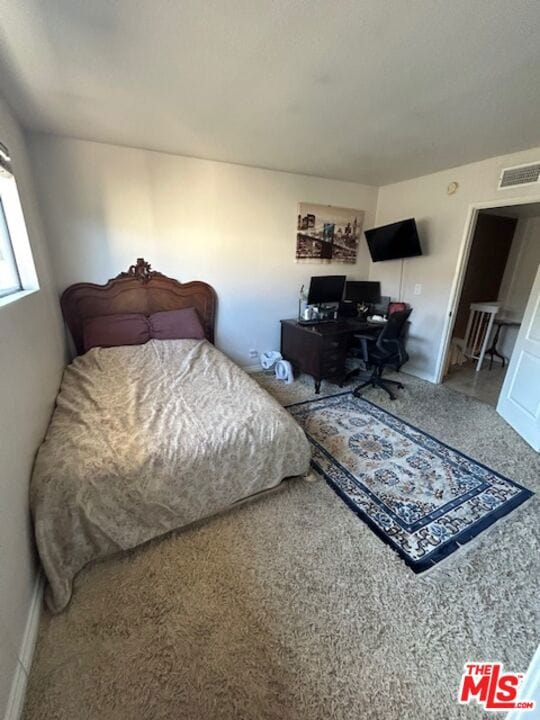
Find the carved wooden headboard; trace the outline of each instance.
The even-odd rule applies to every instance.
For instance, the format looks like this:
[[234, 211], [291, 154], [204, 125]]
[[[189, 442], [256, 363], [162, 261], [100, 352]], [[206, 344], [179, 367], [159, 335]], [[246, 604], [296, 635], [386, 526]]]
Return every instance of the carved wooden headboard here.
[[134, 265], [130, 266], [127, 272], [123, 272], [103, 285], [88, 283], [78, 283], [67, 288], [62, 295], [61, 300], [62, 313], [72, 336], [78, 354], [84, 352], [83, 339], [83, 324], [86, 319], [101, 316], [120, 313], [141, 313], [148, 315], [160, 311], [193, 307], [197, 310], [204, 328], [206, 337], [210, 342], [214, 342], [214, 333], [216, 302], [216, 294], [213, 288], [205, 282], [193, 281], [183, 284], [158, 272], [151, 270], [150, 264], [140, 257]]

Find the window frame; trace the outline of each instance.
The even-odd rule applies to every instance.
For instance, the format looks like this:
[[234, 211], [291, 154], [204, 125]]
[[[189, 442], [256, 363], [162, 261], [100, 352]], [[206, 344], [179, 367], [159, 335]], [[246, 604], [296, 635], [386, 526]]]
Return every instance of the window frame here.
[[0, 285], [0, 300], [14, 294], [21, 292], [23, 288], [21, 277], [12, 241], [10, 228], [7, 215], [2, 198], [2, 194], [0, 189], [0, 224], [4, 224], [6, 230], [8, 251], [9, 255], [4, 260], [10, 263], [12, 266], [17, 279], [17, 285], [9, 287], [3, 288]]
[[0, 221], [5, 221], [9, 254], [7, 259], [11, 264], [18, 281], [18, 287], [13, 286], [0, 289], [0, 309], [5, 306], [40, 289], [32, 250], [18, 188], [8, 149], [0, 141], [0, 211], [2, 215]]

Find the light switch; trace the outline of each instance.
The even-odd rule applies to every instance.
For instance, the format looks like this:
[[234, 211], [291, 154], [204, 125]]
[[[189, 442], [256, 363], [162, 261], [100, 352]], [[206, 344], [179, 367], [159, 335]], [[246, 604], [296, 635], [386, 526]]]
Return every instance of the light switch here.
[[414, 289], [414, 295], [421, 295], [422, 293], [422, 285], [420, 284], [415, 284]]

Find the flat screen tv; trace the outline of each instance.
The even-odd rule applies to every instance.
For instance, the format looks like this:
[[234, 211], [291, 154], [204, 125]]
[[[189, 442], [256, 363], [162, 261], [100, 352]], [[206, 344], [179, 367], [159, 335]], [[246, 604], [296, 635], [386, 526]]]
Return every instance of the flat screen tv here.
[[374, 262], [418, 256], [422, 255], [415, 219], [409, 219], [372, 229], [365, 231], [365, 234], [372, 260]]

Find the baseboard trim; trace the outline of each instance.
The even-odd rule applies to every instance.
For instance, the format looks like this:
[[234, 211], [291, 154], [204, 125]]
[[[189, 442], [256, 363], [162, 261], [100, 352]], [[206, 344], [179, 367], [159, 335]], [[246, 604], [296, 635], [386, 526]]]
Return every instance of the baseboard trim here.
[[263, 369], [260, 364], [254, 364], [256, 365], [252, 365], [242, 366], [242, 368], [246, 373], [251, 374], [262, 370]]
[[420, 379], [425, 380], [433, 384], [441, 384], [438, 383], [435, 375], [426, 372], [422, 370], [418, 369], [413, 366], [408, 367], [408, 364], [402, 372], [402, 374], [407, 375], [411, 375]]
[[44, 578], [41, 569], [37, 575], [25, 629], [13, 678], [6, 711], [3, 720], [19, 720], [22, 714], [26, 691], [28, 675], [32, 663], [40, 620], [44, 585]]
[[19, 659], [17, 659], [17, 664], [12, 681], [11, 689], [9, 697], [6, 711], [4, 716], [4, 720], [19, 720], [23, 711], [27, 682], [27, 674]]

